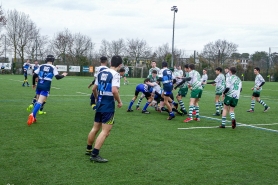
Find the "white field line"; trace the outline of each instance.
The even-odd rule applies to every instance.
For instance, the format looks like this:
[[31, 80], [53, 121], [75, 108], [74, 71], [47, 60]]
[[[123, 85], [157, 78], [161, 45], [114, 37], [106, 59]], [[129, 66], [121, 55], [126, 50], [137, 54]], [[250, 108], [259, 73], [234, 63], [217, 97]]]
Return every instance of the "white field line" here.
[[51, 88], [56, 89], [61, 89], [56, 87], [51, 87]]
[[[237, 122], [237, 126], [242, 126], [249, 127], [257, 129], [269, 131], [276, 132], [278, 133], [278, 130], [270, 129], [262, 127], [257, 127], [260, 126], [275, 125], [277, 125], [278, 123], [266, 124], [256, 124], [250, 125], [252, 124], [246, 124]], [[218, 126], [213, 126], [211, 127], [192, 127], [182, 128], [178, 128], [179, 130], [183, 130], [198, 129], [205, 129], [214, 128], [218, 128]], [[204, 116], [200, 116], [208, 119], [209, 119], [221, 121], [221, 119]], [[232, 127], [230, 126], [225, 126], [228, 127]]]

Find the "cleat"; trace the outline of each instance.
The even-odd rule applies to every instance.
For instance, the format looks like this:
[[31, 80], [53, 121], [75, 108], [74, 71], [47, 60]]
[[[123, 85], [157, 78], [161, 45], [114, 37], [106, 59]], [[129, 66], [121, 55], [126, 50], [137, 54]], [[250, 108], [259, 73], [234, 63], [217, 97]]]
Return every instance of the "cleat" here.
[[27, 107], [27, 111], [30, 111], [28, 112], [32, 111], [33, 107], [33, 104], [31, 104]]
[[85, 155], [91, 155], [92, 149], [88, 150], [88, 148], [85, 153]]
[[182, 116], [185, 114], [181, 111], [179, 110], [178, 110], [177, 113]]
[[33, 113], [31, 113], [28, 118], [27, 122], [28, 126], [29, 126], [35, 122], [36, 122], [36, 118], [34, 118]]
[[25, 87], [25, 85], [22, 85], [22, 87]]
[[184, 120], [185, 123], [189, 122], [193, 120], [194, 119], [189, 117]]
[[253, 113], [255, 111], [251, 109], [247, 110], [247, 112], [249, 112]]
[[220, 116], [220, 113], [219, 112], [215, 112], [217, 113], [213, 114], [213, 116]]
[[136, 110], [140, 110], [140, 109], [139, 105], [136, 105]]
[[132, 109], [128, 109], [127, 112], [133, 112], [133, 110]]
[[96, 155], [98, 156], [92, 156], [90, 157], [90, 161], [95, 162], [101, 163], [105, 163], [109, 161], [108, 160], [101, 157], [102, 156]]
[[142, 113], [146, 114], [150, 114], [150, 112], [146, 110], [142, 110]]
[[192, 113], [192, 115], [196, 115], [196, 111], [194, 110]]
[[93, 110], [96, 110], [96, 104], [92, 104], [91, 106]]
[[195, 121], [200, 121], [200, 118], [194, 118]]
[[235, 129], [236, 127], [236, 120], [234, 118], [232, 121], [232, 128]]
[[187, 115], [187, 111], [186, 110], [182, 110], [180, 109], [181, 112], [185, 115]]
[[225, 128], [225, 125], [222, 125], [222, 124], [218, 127], [221, 128]]
[[46, 114], [46, 112], [42, 111], [38, 111], [39, 115]]
[[167, 120], [171, 120], [176, 117], [174, 116], [176, 115], [171, 115], [173, 116], [169, 115], [169, 118], [168, 116]]
[[267, 106], [266, 108], [265, 106], [264, 112], [266, 112], [271, 108]]

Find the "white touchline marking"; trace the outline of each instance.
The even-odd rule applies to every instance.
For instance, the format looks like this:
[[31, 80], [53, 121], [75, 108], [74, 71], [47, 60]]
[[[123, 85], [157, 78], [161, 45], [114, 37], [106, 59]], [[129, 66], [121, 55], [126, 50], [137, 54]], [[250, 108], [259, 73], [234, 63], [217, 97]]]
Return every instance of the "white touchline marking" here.
[[61, 88], [54, 87], [50, 87], [55, 89], [59, 89]]
[[[268, 124], [245, 124], [237, 122], [237, 126], [242, 126], [254, 128], [264, 130], [275, 132], [277, 132], [278, 134], [278, 130], [270, 129], [262, 127], [258, 127], [254, 125], [258, 125], [260, 126], [269, 125], [277, 125], [278, 123]], [[212, 127], [194, 127], [182, 128], [178, 128], [179, 130], [183, 130], [198, 129], [205, 129], [214, 128], [218, 128], [218, 126], [214, 126]], [[207, 116], [200, 116], [202, 117], [214, 120], [221, 121], [221, 119], [209, 117]], [[225, 126], [228, 127], [232, 127], [230, 126]]]

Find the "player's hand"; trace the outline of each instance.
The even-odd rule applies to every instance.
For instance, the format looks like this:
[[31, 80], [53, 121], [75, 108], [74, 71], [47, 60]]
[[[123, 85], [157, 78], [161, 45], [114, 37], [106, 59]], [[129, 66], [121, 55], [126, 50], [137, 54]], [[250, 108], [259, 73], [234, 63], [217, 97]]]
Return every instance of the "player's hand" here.
[[259, 87], [255, 88], [258, 90], [261, 88]]
[[122, 102], [119, 102], [117, 106], [119, 108], [121, 108], [123, 106]]
[[254, 88], [251, 88], [251, 90], [254, 90]]
[[61, 75], [66, 76], [67, 76], [68, 73], [65, 72]]

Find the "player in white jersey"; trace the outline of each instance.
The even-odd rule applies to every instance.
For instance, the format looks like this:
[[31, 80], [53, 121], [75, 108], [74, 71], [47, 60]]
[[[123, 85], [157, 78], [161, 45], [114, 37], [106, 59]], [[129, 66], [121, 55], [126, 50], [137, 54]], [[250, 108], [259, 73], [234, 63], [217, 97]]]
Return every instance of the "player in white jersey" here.
[[229, 74], [230, 73], [229, 77], [226, 81], [226, 87], [223, 93], [224, 103], [224, 107], [222, 115], [222, 124], [218, 127], [221, 128], [225, 128], [226, 119], [226, 115], [228, 111], [229, 111], [232, 122], [232, 127], [233, 129], [236, 128], [236, 122], [234, 110], [237, 105], [240, 95], [241, 90], [242, 92], [242, 83], [239, 77], [236, 76], [236, 69], [235, 67], [231, 67], [229, 70]]
[[191, 90], [191, 94], [189, 106], [189, 117], [183, 121], [185, 122], [189, 122], [193, 120], [192, 112], [193, 112], [194, 107], [195, 105], [196, 117], [193, 119], [196, 121], [200, 121], [199, 111], [199, 107], [198, 103], [202, 95], [203, 87], [202, 89], [201, 77], [198, 71], [195, 70], [195, 65], [193, 64], [189, 64], [188, 68], [189, 74], [188, 85]]
[[201, 79], [202, 82], [202, 86], [204, 90], [205, 84], [207, 84], [208, 77], [207, 73], [207, 69], [203, 69], [203, 74], [201, 78], [202, 80]]
[[251, 108], [246, 112], [254, 112], [255, 102], [255, 100], [264, 106], [264, 112], [267, 112], [270, 108], [265, 102], [260, 99], [260, 92], [262, 91], [262, 87], [265, 83], [265, 81], [263, 77], [261, 76], [260, 72], [260, 68], [256, 67], [254, 69], [254, 73], [256, 76], [255, 80], [255, 84], [253, 88], [251, 89], [253, 92], [251, 100]]
[[152, 71], [154, 70], [158, 71], [157, 72], [158, 75], [160, 71], [160, 68], [156, 67], [156, 61], [152, 61], [151, 64], [152, 68], [149, 69], [149, 74], [147, 75], [152, 75]]
[[216, 93], [215, 94], [215, 101], [216, 113], [212, 115], [215, 116], [221, 116], [219, 108], [220, 109], [222, 114], [223, 106], [223, 102], [221, 102], [221, 98], [222, 94], [225, 89], [225, 77], [222, 73], [222, 69], [221, 67], [217, 67], [215, 70], [216, 75], [217, 75], [216, 79], [212, 82], [208, 82], [207, 84], [211, 84], [216, 87], [215, 88]]

